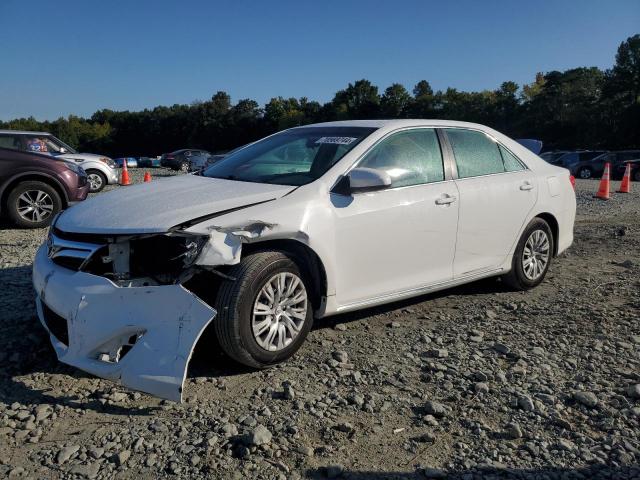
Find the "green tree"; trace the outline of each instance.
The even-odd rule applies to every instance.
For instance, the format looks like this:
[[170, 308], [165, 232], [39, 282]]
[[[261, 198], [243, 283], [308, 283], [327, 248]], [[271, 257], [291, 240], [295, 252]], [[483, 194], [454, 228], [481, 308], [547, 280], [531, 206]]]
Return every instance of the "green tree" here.
[[394, 83], [386, 89], [380, 100], [380, 104], [382, 115], [387, 118], [402, 118], [408, 116], [409, 112], [409, 109], [412, 99], [410, 95], [404, 86], [398, 83]]

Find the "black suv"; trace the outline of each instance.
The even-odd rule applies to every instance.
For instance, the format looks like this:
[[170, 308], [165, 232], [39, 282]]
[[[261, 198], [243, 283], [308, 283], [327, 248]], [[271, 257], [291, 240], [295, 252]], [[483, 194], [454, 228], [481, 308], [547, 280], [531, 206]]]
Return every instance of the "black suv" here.
[[604, 170], [604, 161], [599, 159], [606, 151], [597, 151], [584, 150], [578, 151], [568, 152], [551, 162], [552, 164], [566, 168], [576, 177], [582, 179], [597, 178], [601, 176]]

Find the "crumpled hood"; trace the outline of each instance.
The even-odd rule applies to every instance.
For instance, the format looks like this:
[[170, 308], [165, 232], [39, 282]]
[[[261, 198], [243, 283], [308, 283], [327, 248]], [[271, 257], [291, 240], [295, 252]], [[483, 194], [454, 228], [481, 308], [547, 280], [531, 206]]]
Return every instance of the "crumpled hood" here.
[[75, 205], [64, 212], [58, 217], [55, 227], [63, 231], [79, 233], [114, 234], [149, 233], [165, 232], [177, 225], [204, 216], [231, 209], [279, 198], [296, 188], [289, 186], [242, 182], [189, 175], [181, 175], [176, 177], [154, 180], [152, 182], [118, 188]]

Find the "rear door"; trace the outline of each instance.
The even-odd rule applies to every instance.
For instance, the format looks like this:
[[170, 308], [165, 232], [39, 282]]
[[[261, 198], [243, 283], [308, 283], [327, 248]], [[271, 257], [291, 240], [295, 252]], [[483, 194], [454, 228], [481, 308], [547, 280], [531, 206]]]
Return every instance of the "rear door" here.
[[504, 262], [511, 248], [517, 240], [526, 218], [536, 202], [538, 185], [534, 175], [518, 158], [492, 138], [480, 131], [458, 128], [449, 128], [444, 130], [453, 154], [457, 171], [456, 183], [459, 193], [459, 215], [455, 256], [453, 268], [454, 279], [497, 270]]

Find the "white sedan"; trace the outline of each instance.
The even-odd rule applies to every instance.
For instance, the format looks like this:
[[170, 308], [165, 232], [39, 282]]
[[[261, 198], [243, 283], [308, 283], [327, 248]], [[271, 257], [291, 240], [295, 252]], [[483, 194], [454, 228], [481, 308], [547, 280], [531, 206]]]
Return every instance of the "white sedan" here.
[[542, 283], [554, 257], [572, 245], [576, 202], [569, 171], [551, 165], [509, 138], [483, 125], [439, 120], [384, 120], [323, 123], [285, 130], [238, 150], [198, 175], [184, 175], [112, 191], [81, 203], [58, 216], [47, 240], [36, 255], [33, 275], [38, 312], [61, 361], [133, 388], [178, 401], [191, 352], [203, 331], [211, 324], [224, 351], [234, 360], [259, 369], [287, 359], [299, 349], [316, 318], [411, 297], [496, 275], [513, 288], [525, 290]]

